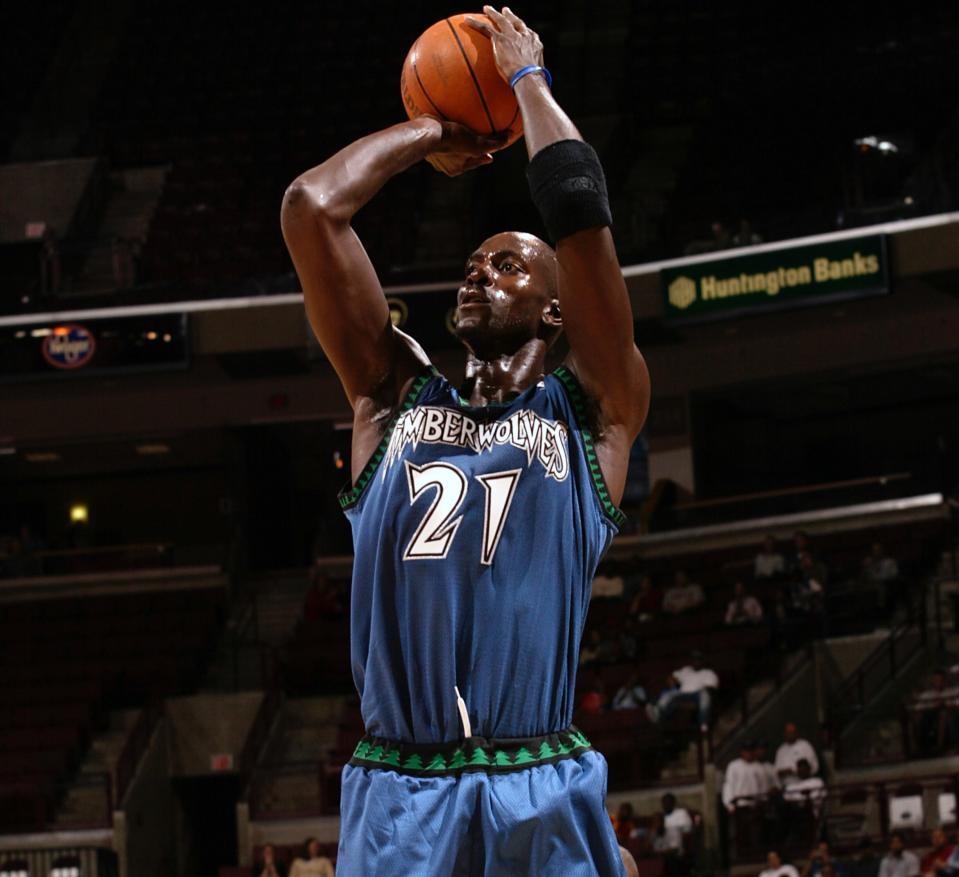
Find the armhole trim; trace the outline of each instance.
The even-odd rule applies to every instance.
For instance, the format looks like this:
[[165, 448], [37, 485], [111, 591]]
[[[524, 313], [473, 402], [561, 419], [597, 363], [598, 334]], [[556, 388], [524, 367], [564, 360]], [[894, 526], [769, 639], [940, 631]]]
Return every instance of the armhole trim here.
[[400, 417], [415, 405], [428, 382], [439, 375], [438, 370], [430, 364], [415, 378], [402, 402], [385, 429], [379, 445], [371, 456], [354, 485], [339, 492], [338, 499], [342, 511], [346, 511], [358, 502], [375, 473], [386, 452], [396, 425]]
[[601, 505], [606, 515], [617, 528], [621, 528], [626, 523], [627, 517], [612, 501], [609, 490], [602, 472], [591, 431], [586, 428], [586, 394], [576, 376], [566, 366], [560, 365], [552, 373], [564, 386], [576, 417], [583, 443], [588, 468]]

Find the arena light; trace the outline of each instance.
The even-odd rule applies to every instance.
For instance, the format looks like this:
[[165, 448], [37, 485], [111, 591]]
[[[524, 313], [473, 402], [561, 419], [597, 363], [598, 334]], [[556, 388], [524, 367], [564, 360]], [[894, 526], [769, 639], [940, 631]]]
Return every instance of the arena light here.
[[145, 456], [162, 455], [169, 453], [171, 449], [169, 445], [161, 442], [145, 443], [136, 445], [136, 450], [137, 454]]
[[24, 453], [24, 457], [28, 462], [35, 463], [41, 463], [58, 462], [62, 460], [61, 456], [58, 452], [50, 451], [36, 451]]
[[75, 504], [70, 507], [69, 514], [71, 523], [88, 523], [89, 517], [88, 508], [86, 504]]
[[44, 337], [52, 334], [52, 330], [48, 327], [42, 327], [44, 328], [33, 329], [30, 333], [31, 337]]

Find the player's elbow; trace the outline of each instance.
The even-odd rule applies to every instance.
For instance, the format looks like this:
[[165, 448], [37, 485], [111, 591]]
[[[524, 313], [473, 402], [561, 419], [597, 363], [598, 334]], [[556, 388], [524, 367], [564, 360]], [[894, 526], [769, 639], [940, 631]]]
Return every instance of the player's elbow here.
[[284, 226], [301, 218], [321, 219], [332, 222], [349, 222], [349, 214], [336, 196], [335, 189], [320, 182], [308, 181], [301, 175], [289, 185], [284, 194], [281, 209], [281, 221]]

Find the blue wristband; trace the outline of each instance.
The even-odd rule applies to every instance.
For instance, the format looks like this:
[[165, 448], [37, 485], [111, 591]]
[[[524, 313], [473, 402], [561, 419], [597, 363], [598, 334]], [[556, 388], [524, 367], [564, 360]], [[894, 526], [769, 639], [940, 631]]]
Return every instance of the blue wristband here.
[[509, 84], [511, 89], [515, 89], [517, 83], [524, 77], [533, 73], [542, 73], [546, 80], [548, 86], [551, 90], [552, 84], [552, 78], [550, 72], [545, 67], [537, 65], [528, 65], [517, 71], [511, 78]]

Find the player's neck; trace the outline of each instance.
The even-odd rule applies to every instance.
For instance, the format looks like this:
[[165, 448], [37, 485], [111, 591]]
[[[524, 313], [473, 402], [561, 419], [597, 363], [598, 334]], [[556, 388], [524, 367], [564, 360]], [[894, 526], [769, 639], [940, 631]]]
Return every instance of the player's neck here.
[[504, 403], [523, 392], [543, 377], [546, 349], [544, 344], [537, 339], [528, 342], [515, 352], [484, 359], [471, 352], [467, 357], [463, 388], [463, 395], [471, 406], [481, 406], [492, 403]]

